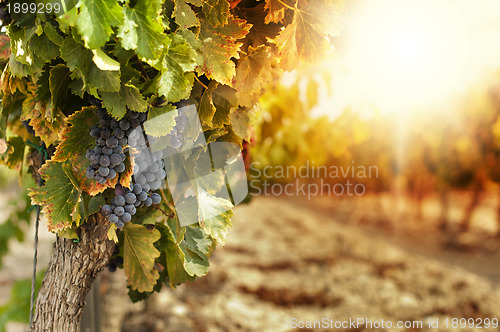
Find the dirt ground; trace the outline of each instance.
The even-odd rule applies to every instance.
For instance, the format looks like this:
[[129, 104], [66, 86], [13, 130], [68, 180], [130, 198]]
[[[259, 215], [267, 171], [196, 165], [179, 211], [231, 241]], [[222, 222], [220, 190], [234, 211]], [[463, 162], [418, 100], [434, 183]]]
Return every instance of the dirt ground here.
[[[319, 196], [310, 201], [298, 198], [255, 197], [249, 204], [237, 207], [226, 245], [217, 249], [212, 258], [210, 271], [207, 276], [173, 290], [165, 290], [143, 303], [132, 304], [126, 299], [125, 282], [122, 271], [103, 274], [101, 289], [106, 291], [102, 305], [105, 312], [102, 331], [110, 332], [217, 331], [294, 331], [293, 323], [329, 319], [329, 323], [361, 319], [369, 322], [339, 329], [346, 331], [500, 331], [500, 329], [475, 329], [452, 327], [452, 318], [500, 319], [500, 239], [492, 235], [495, 225], [476, 218], [491, 219], [487, 208], [475, 215], [472, 231], [465, 235], [437, 231], [432, 214], [428, 213], [424, 222], [416, 220], [412, 211], [404, 208], [394, 208], [394, 202], [386, 197], [369, 196], [350, 200]], [[382, 320], [393, 323], [393, 328], [371, 328], [370, 323], [375, 325]], [[394, 327], [400, 321], [423, 325], [407, 329]], [[9, 284], [3, 271], [0, 275], [0, 293]], [[429, 319], [439, 322], [439, 329], [428, 327]], [[327, 331], [327, 328], [303, 328], [302, 331]], [[434, 202], [430, 201], [423, 209], [433, 211]], [[10, 331], [20, 330], [20, 324], [10, 324]], [[42, 245], [50, 246], [51, 237], [46, 236]], [[6, 268], [16, 260], [11, 257], [6, 262]], [[452, 222], [460, 212], [451, 211]], [[460, 207], [460, 197], [456, 197], [456, 206]]]

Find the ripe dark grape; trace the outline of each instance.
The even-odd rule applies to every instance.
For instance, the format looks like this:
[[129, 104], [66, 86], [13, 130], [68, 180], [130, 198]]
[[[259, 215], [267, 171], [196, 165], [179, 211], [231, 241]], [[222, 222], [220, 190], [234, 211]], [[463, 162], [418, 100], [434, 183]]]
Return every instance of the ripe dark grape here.
[[141, 193], [142, 191], [142, 187], [141, 185], [136, 183], [135, 185], [134, 183], [133, 189], [133, 193], [137, 195]]
[[135, 194], [133, 193], [127, 193], [125, 196], [126, 203], [129, 204], [133, 204], [137, 199]]
[[107, 175], [107, 179], [114, 179], [116, 177], [117, 173], [113, 168], [110, 168], [109, 170], [109, 174]]
[[100, 137], [104, 139], [108, 139], [110, 137], [111, 133], [110, 129], [104, 128], [106, 129], [101, 130]]
[[152, 198], [150, 197], [148, 197], [144, 202], [146, 206], [148, 206], [152, 205]]
[[130, 128], [130, 124], [127, 120], [123, 119], [121, 121], [120, 119], [119, 125], [120, 129], [124, 130], [128, 130]]
[[145, 201], [148, 197], [147, 198], [147, 193], [144, 191], [142, 191], [138, 196], [137, 194], [137, 199], [140, 201]]
[[161, 197], [158, 193], [154, 193], [151, 195], [152, 203], [155, 204], [159, 204], [161, 201]]
[[95, 174], [95, 171], [93, 167], [91, 166], [89, 166], [86, 171], [86, 177], [90, 179], [94, 178]]
[[119, 195], [114, 198], [114, 202], [117, 206], [121, 206], [125, 205], [126, 199], [124, 196]]
[[124, 213], [124, 208], [122, 206], [118, 206], [114, 209], [114, 213], [119, 217], [123, 215]]
[[129, 215], [135, 215], [136, 213], [136, 209], [134, 205], [132, 204], [130, 204], [125, 206], [125, 211], [129, 213], [131, 214]]
[[105, 155], [101, 155], [101, 157], [99, 159], [99, 164], [102, 166], [109, 166], [110, 164], [110, 160], [109, 156]]
[[123, 162], [119, 164], [120, 165], [115, 166], [115, 170], [119, 173], [123, 172], [125, 170], [125, 166]]
[[109, 137], [106, 141], [106, 145], [110, 148], [112, 149], [116, 147], [118, 144], [119, 143], [117, 138], [113, 136]]
[[101, 166], [98, 171], [100, 176], [104, 177], [108, 177], [106, 176], [108, 175], [110, 170], [109, 168], [105, 166]]
[[90, 134], [93, 138], [99, 138], [100, 136], [101, 129], [97, 126], [93, 126], [93, 128], [92, 126], [89, 132]]
[[130, 222], [131, 220], [131, 214], [127, 212], [124, 212], [124, 213], [121, 218], [123, 222]]
[[108, 156], [112, 155], [113, 151], [114, 150], [106, 146], [102, 148], [102, 153]]
[[110, 205], [103, 205], [101, 209], [101, 212], [106, 216], [110, 216], [108, 215], [112, 214], [112, 209]]
[[102, 147], [100, 146], [96, 146], [93, 151], [95, 152], [93, 153], [100, 154], [102, 153]]
[[136, 177], [135, 181], [142, 186], [146, 184], [146, 177], [144, 175], [140, 174]]
[[124, 222], [122, 220], [118, 220], [118, 222], [116, 222], [116, 227], [119, 228], [123, 228], [124, 226]]
[[119, 154], [115, 153], [110, 156], [110, 163], [114, 166], [118, 165], [122, 162], [122, 158]]
[[121, 129], [120, 128], [116, 128], [113, 132], [113, 136], [117, 138], [118, 139], [120, 139], [124, 137], [125, 136], [125, 132]]
[[149, 183], [145, 183], [142, 187], [143, 187], [143, 191], [148, 192], [151, 190], [151, 187]]

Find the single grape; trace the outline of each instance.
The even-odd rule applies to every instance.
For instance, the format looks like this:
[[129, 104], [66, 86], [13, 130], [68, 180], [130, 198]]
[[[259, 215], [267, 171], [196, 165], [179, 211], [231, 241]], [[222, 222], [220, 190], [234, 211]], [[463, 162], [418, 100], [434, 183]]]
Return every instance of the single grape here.
[[123, 146], [119, 145], [113, 149], [113, 153], [122, 153], [123, 151]]
[[107, 220], [112, 223], [116, 223], [118, 220], [119, 219], [117, 215], [113, 213], [107, 216]]
[[133, 205], [136, 207], [138, 207], [142, 202], [143, 201], [137, 200]]
[[104, 139], [108, 139], [110, 137], [111, 133], [110, 129], [106, 128], [102, 130], [101, 131], [100, 137]]
[[152, 205], [152, 199], [153, 198], [149, 197], [144, 201], [145, 206], [149, 206], [148, 207]]
[[158, 190], [161, 186], [161, 181], [157, 180], [159, 181], [155, 181], [150, 184], [150, 189], [153, 191]]
[[121, 119], [119, 123], [119, 127], [123, 130], [128, 130], [130, 127], [130, 122], [125, 119]]
[[133, 204], [129, 204], [125, 206], [125, 211], [129, 213], [131, 214], [129, 215], [135, 215], [136, 213], [136, 209], [134, 205]]
[[109, 168], [105, 166], [101, 166], [98, 171], [100, 176], [104, 177], [108, 177], [107, 176], [109, 173]]
[[119, 139], [124, 137], [125, 136], [125, 132], [121, 129], [120, 128], [116, 128], [113, 132], [113, 136], [114, 136]]
[[106, 145], [110, 148], [112, 149], [116, 147], [118, 144], [119, 143], [117, 138], [113, 136], [109, 137], [106, 141]]
[[156, 163], [152, 163], [154, 164], [149, 165], [148, 170], [153, 173], [154, 173], [158, 172], [159, 168], [159, 165]]
[[133, 119], [137, 119], [139, 117], [139, 113], [134, 111], [130, 112], [129, 113], [129, 117]]
[[116, 129], [119, 125], [117, 120], [113, 119], [112, 119], [110, 123], [110, 128], [112, 129]]
[[115, 171], [119, 173], [123, 172], [125, 170], [125, 166], [123, 162], [121, 163], [116, 166], [115, 167]]
[[155, 176], [154, 174], [150, 172], [146, 172], [145, 174], [147, 182], [150, 183], [156, 180]]
[[121, 220], [119, 220], [116, 224], [117, 228], [121, 228], [120, 229], [124, 227], [124, 222]]
[[141, 185], [142, 186], [146, 184], [146, 178], [143, 174], [139, 174], [137, 177], [136, 175], [135, 182]]
[[97, 139], [97, 143], [96, 144], [100, 146], [105, 146], [106, 140], [100, 137], [100, 138]]
[[137, 199], [142, 202], [143, 201], [145, 201], [148, 197], [146, 192], [144, 191], [142, 191], [138, 196], [137, 194]]
[[110, 215], [112, 213], [112, 209], [110, 205], [103, 205], [101, 209], [102, 214], [106, 216]]
[[89, 159], [91, 163], [98, 163], [101, 156], [101, 155], [94, 153], [95, 154], [91, 155]]
[[89, 134], [94, 138], [99, 138], [100, 136], [101, 129], [97, 126], [92, 126], [89, 132]]
[[133, 204], [136, 200], [137, 199], [135, 194], [133, 193], [129, 193], [125, 195], [125, 199], [127, 204]]
[[143, 172], [147, 170], [149, 166], [148, 162], [147, 162], [143, 160], [142, 160], [138, 162], [139, 167], [142, 173]]
[[93, 153], [100, 154], [102, 153], [102, 147], [100, 146], [96, 146], [93, 151], [95, 152]]
[[98, 161], [96, 162], [92, 162], [91, 165], [94, 169], [95, 170], [97, 170], [100, 166]]
[[109, 170], [109, 174], [107, 175], [107, 179], [114, 179], [116, 177], [117, 173], [113, 168], [110, 168]]
[[121, 217], [124, 213], [124, 208], [122, 206], [118, 206], [114, 209], [114, 213], [119, 217]]
[[108, 156], [111, 156], [113, 152], [113, 149], [110, 148], [106, 146], [102, 148], [102, 153]]
[[110, 163], [115, 166], [115, 165], [119, 165], [122, 161], [122, 159], [120, 155], [115, 153], [110, 156]]
[[127, 144], [128, 142], [126, 137], [122, 137], [124, 138], [120, 138], [118, 141], [118, 144], [122, 146], [128, 145]]
[[140, 122], [144, 122], [147, 118], [147, 114], [145, 113], [140, 113], [138, 119]]
[[93, 167], [91, 166], [89, 166], [86, 171], [86, 176], [89, 180], [90, 179], [94, 178], [95, 174], [95, 171]]
[[154, 193], [151, 195], [152, 203], [155, 204], [159, 204], [161, 201], [161, 197], [158, 193]]
[[124, 213], [121, 218], [123, 221], [123, 222], [127, 223], [125, 222], [130, 222], [131, 220], [131, 214], [127, 212], [124, 212]]
[[141, 187], [143, 187], [143, 191], [148, 192], [151, 188], [150, 189], [150, 184], [148, 183], [145, 184]]
[[155, 179], [157, 180], [161, 180], [165, 179], [166, 174], [165, 170], [162, 169], [160, 170], [156, 173], [155, 174]]
[[130, 121], [130, 126], [133, 128], [135, 128], [139, 126], [140, 125], [140, 121], [137, 119], [133, 119], [133, 117]]
[[133, 186], [133, 193], [137, 195], [141, 193], [142, 191], [142, 186], [140, 184], [136, 183]]
[[99, 159], [99, 162], [101, 166], [109, 166], [110, 164], [110, 158], [106, 155], [101, 155]]
[[116, 206], [121, 206], [125, 205], [126, 199], [124, 196], [120, 195], [119, 195], [114, 198], [114, 204], [118, 205]]

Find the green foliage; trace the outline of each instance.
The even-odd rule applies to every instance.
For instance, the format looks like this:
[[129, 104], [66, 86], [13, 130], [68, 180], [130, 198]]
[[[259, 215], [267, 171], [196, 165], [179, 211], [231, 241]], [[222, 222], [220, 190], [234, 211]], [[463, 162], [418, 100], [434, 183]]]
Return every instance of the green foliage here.
[[[13, 22], [7, 27], [8, 35], [0, 33], [0, 64], [3, 69], [2, 80], [0, 126], [0, 147], [7, 147], [1, 155], [2, 162], [12, 168], [21, 168], [26, 159], [27, 141], [56, 151], [39, 171], [46, 184], [29, 192], [34, 204], [40, 204], [47, 217], [49, 230], [69, 238], [77, 238], [77, 228], [110, 197], [117, 183], [128, 187], [132, 176], [132, 154], [125, 159], [126, 171], [102, 186], [84, 176], [89, 163], [84, 151], [94, 144], [88, 129], [97, 123], [96, 111], [89, 103], [90, 95], [99, 99], [114, 119], [122, 119], [127, 111], [148, 112], [148, 119], [160, 120], [144, 126], [147, 134], [158, 136], [175, 125], [176, 107], [172, 104], [187, 99], [196, 104], [207, 142], [224, 141], [242, 146], [243, 139], [250, 140], [252, 126], [258, 113], [256, 104], [266, 85], [279, 77], [282, 69], [292, 70], [298, 63], [308, 62], [326, 46], [326, 37], [338, 33], [338, 21], [324, 23], [337, 15], [337, 10], [329, 2], [321, 1], [318, 6], [299, 0], [296, 5], [283, 6], [284, 2], [266, 1], [267, 18], [263, 3], [249, 1], [241, 9], [226, 0], [76, 0], [67, 3], [66, 12], [59, 15], [29, 13], [13, 17]], [[156, 210], [138, 211], [133, 220], [117, 237], [113, 226], [108, 233], [109, 237], [118, 240], [124, 254], [124, 264], [132, 298], [139, 299], [167, 284], [172, 287], [207, 273], [209, 257], [217, 243], [223, 244], [231, 226], [232, 206], [228, 201], [215, 199], [210, 191], [192, 211], [199, 216], [213, 216], [199, 224], [180, 228], [168, 191], [161, 192], [164, 199]], [[185, 135], [196, 140], [199, 133], [188, 126]], [[197, 154], [186, 154], [186, 161], [196, 161]], [[9, 38], [11, 54], [5, 46]], [[284, 53], [290, 62], [279, 55]]]
[[[31, 278], [16, 281], [11, 290], [10, 297], [5, 305], [0, 306], [0, 332], [6, 332], [6, 326], [8, 322], [13, 321], [27, 324], [29, 322], [30, 310], [31, 280]], [[36, 293], [40, 289], [45, 271], [42, 271], [37, 274], [36, 281]]]

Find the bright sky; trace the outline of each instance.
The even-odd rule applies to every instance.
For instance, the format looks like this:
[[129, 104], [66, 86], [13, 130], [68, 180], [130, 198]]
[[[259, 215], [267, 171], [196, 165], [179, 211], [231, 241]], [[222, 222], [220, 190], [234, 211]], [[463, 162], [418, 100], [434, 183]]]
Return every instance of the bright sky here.
[[464, 0], [348, 0], [346, 4], [345, 11], [344, 30], [338, 44], [337, 55], [340, 61], [330, 62], [334, 72], [334, 98], [325, 103], [320, 113], [338, 114], [348, 105], [360, 111], [373, 104], [382, 111], [397, 114], [408, 114], [429, 105], [435, 109], [439, 107], [451, 107], [454, 97], [464, 92], [468, 85], [477, 80], [487, 71], [500, 68], [500, 0], [490, 0], [468, 1]]

